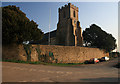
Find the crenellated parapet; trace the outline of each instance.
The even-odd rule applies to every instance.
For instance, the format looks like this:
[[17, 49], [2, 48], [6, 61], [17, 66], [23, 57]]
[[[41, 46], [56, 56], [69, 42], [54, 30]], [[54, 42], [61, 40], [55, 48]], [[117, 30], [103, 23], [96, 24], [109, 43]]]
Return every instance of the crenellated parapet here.
[[78, 7], [77, 7], [70, 3], [68, 3], [69, 6], [74, 9], [78, 11], [79, 10]]
[[77, 7], [70, 3], [68, 3], [68, 4], [63, 6], [59, 8], [59, 11], [63, 10], [69, 7], [70, 7], [78, 11], [79, 10], [78, 7]]
[[68, 5], [65, 5], [59, 8], [59, 12], [66, 9], [66, 8], [70, 8], [69, 7]]

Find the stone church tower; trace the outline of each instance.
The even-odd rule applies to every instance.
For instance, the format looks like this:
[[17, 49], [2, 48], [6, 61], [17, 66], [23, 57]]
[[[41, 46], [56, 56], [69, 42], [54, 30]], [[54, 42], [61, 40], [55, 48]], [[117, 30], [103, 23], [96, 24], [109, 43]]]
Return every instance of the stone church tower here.
[[78, 7], [75, 6], [70, 3], [68, 3], [68, 5], [63, 6], [65, 7], [59, 8], [59, 20], [57, 26], [56, 39], [56, 43], [57, 45], [72, 46], [81, 46], [83, 45], [82, 34], [82, 30], [80, 26], [80, 22], [78, 20]]
[[48, 45], [48, 44], [52, 45], [56, 45], [71, 46], [83, 46], [82, 31], [81, 27], [80, 26], [80, 22], [78, 20], [78, 7], [75, 6], [70, 3], [67, 4], [69, 5], [65, 5], [64, 7], [59, 8], [59, 20], [57, 26], [57, 30], [51, 31], [50, 34], [50, 44], [49, 41], [49, 32], [44, 34], [43, 38], [41, 38], [43, 39], [35, 42], [35, 41], [32, 42], [31, 40], [30, 44], [37, 44]]

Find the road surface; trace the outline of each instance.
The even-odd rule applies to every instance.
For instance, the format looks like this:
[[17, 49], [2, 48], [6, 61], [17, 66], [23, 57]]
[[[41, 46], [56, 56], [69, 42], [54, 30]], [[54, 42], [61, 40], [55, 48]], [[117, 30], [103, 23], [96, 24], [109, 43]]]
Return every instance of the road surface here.
[[107, 62], [103, 62], [96, 64], [91, 64], [72, 66], [63, 67], [59, 66], [42, 65], [41, 64], [37, 65], [31, 64], [13, 63], [9, 62], [2, 62], [2, 82], [118, 82], [118, 68], [113, 67], [118, 61], [117, 57], [116, 59]]

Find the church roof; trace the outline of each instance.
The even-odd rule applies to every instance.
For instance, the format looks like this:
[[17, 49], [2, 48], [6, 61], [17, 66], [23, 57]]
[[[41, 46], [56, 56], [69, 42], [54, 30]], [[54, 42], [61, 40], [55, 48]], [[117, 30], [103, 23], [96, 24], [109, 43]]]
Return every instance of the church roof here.
[[[51, 31], [50, 34], [50, 38], [56, 37], [56, 31], [58, 30], [53, 30], [55, 31]], [[48, 39], [49, 37], [49, 32], [48, 32], [44, 34], [43, 39]]]

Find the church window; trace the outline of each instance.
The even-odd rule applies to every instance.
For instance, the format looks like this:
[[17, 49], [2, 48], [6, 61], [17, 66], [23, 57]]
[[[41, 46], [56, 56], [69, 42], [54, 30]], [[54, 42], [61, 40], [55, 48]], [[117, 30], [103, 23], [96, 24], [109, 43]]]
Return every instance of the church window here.
[[73, 15], [74, 15], [75, 18], [75, 10]]
[[63, 18], [65, 18], [66, 17], [65, 12], [64, 10], [63, 14]]

